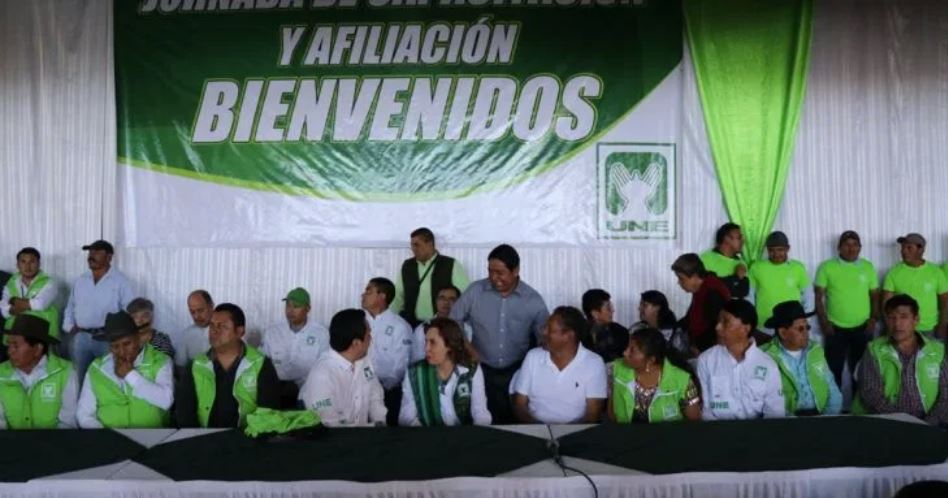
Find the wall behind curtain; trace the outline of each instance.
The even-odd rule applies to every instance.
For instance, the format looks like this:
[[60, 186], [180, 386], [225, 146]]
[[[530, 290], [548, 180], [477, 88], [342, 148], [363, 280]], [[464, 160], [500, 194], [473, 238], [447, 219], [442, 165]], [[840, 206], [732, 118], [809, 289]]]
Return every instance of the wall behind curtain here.
[[[948, 147], [948, 2], [825, 0], [816, 3], [811, 74], [784, 202], [775, 226], [789, 233], [792, 256], [806, 262], [812, 275], [819, 261], [834, 254], [835, 238], [845, 228], [862, 232], [865, 254], [883, 270], [897, 261], [896, 235], [917, 230], [929, 237], [928, 258], [940, 262], [948, 233], [940, 215], [948, 208], [948, 176], [944, 165]], [[82, 243], [116, 236], [114, 94], [112, 73], [111, 0], [0, 0], [0, 268], [12, 270], [17, 249], [33, 244], [43, 252], [43, 266], [54, 278], [71, 282], [85, 267]], [[313, 318], [326, 324], [334, 310], [359, 304], [359, 295], [367, 279], [380, 274], [394, 279], [402, 260], [410, 255], [407, 248], [117, 249], [115, 262], [157, 306], [157, 326], [174, 332], [189, 322], [184, 296], [195, 287], [207, 288], [218, 302], [231, 301], [244, 307], [252, 329], [282, 318], [282, 295], [297, 284], [308, 287], [314, 297]], [[634, 244], [626, 248], [520, 247], [523, 278], [545, 295], [548, 305], [578, 304], [583, 289], [599, 285], [613, 293], [619, 322], [633, 322], [639, 293], [652, 287], [667, 293], [679, 315], [684, 312], [689, 298], [679, 290], [668, 267], [680, 252], [705, 250], [725, 215], [711, 160], [688, 54], [681, 69], [685, 73], [683, 131], [679, 168], [680, 232], [677, 241]], [[463, 240], [439, 240], [444, 253], [460, 258], [473, 278], [485, 277], [487, 247], [466, 247]]]

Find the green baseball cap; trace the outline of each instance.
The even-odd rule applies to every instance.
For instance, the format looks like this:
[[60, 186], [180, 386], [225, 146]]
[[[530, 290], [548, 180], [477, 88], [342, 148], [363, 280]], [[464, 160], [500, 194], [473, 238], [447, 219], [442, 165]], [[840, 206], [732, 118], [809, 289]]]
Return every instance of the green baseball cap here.
[[297, 306], [306, 306], [310, 305], [310, 295], [305, 289], [301, 287], [297, 287], [290, 291], [283, 300], [291, 303]]

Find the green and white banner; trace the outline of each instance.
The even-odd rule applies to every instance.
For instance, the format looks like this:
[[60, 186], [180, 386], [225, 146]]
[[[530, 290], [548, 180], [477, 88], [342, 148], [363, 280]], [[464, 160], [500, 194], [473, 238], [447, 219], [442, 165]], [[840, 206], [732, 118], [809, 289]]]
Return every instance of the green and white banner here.
[[682, 34], [680, 2], [627, 0], [116, 0], [114, 4], [118, 147], [124, 239], [129, 246], [242, 246], [334, 244], [357, 245], [403, 245], [411, 229], [426, 225], [450, 243], [487, 244], [503, 241], [532, 244], [578, 244], [675, 237], [677, 149], [680, 134]]

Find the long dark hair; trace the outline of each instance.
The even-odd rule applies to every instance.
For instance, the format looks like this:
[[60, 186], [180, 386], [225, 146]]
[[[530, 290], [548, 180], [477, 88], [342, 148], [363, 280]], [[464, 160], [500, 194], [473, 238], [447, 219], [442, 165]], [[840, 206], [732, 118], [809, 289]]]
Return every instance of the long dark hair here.
[[662, 364], [666, 359], [673, 365], [687, 372], [695, 381], [696, 377], [694, 370], [688, 362], [677, 349], [671, 346], [665, 338], [660, 330], [650, 327], [644, 327], [633, 332], [630, 336], [630, 342], [634, 342], [647, 358], [653, 358], [657, 364]]
[[474, 363], [466, 346], [466, 340], [462, 331], [458, 323], [452, 319], [443, 317], [438, 317], [431, 320], [425, 328], [425, 332], [433, 328], [437, 330], [440, 336], [448, 350], [449, 358], [457, 365], [461, 365], [470, 368]]
[[676, 327], [677, 319], [673, 311], [670, 309], [668, 301], [665, 295], [659, 291], [655, 290], [649, 290], [641, 293], [640, 300], [659, 307], [658, 316], [658, 327], [661, 329], [670, 329]]
[[589, 331], [589, 324], [584, 315], [579, 309], [571, 306], [559, 306], [551, 313], [550, 318], [554, 318], [558, 320], [560, 324], [564, 329], [573, 331], [578, 342], [588, 348], [591, 343], [591, 339]]

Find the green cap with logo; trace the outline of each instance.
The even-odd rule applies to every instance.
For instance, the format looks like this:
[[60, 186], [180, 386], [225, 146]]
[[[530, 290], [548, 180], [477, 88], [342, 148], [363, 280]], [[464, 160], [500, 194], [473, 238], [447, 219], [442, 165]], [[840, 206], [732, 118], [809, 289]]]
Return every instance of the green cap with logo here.
[[305, 289], [301, 287], [297, 287], [290, 291], [283, 300], [283, 301], [291, 303], [297, 306], [306, 306], [310, 305], [310, 295]]

